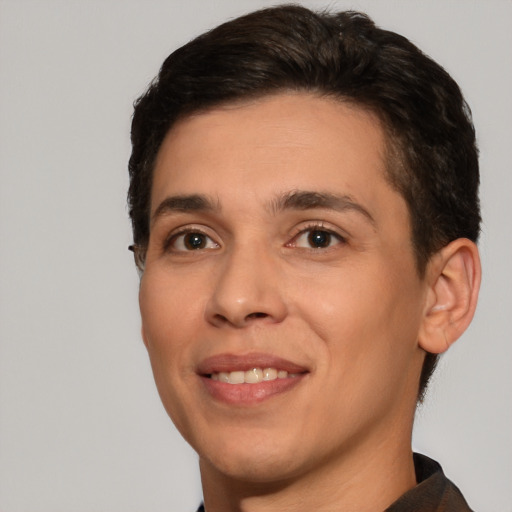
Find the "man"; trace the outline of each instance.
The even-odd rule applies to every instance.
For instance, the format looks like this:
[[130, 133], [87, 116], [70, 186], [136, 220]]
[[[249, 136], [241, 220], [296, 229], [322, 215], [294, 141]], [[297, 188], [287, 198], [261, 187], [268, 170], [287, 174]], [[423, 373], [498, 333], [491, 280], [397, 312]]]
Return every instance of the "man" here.
[[129, 197], [136, 261], [141, 274], [140, 301], [143, 334], [162, 402], [180, 432], [199, 454], [205, 511], [297, 510], [335, 511], [470, 510], [457, 488], [445, 477], [436, 462], [411, 452], [411, 435], [416, 401], [421, 400], [438, 355], [447, 350], [469, 325], [476, 306], [481, 271], [476, 244], [479, 228], [477, 148], [469, 111], [455, 82], [436, 64], [402, 36], [376, 28], [366, 16], [352, 12], [319, 15], [299, 6], [283, 6], [242, 16], [199, 37], [170, 55], [145, 95], [137, 101], [133, 122]]

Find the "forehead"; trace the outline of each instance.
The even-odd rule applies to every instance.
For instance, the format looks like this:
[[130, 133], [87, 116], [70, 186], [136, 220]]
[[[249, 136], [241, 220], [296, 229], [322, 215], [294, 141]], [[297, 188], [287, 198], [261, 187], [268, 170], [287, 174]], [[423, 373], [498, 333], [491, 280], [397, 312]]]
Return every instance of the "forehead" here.
[[293, 190], [309, 190], [339, 193], [365, 202], [371, 207], [378, 202], [384, 188], [393, 193], [386, 179], [386, 140], [385, 133], [377, 116], [350, 103], [303, 93], [286, 93], [241, 103], [226, 105], [186, 117], [175, 124], [164, 140], [156, 160], [152, 194], [152, 212], [167, 195], [207, 194], [223, 201], [234, 201], [244, 210], [249, 196], [266, 201], [273, 192], [286, 193]]

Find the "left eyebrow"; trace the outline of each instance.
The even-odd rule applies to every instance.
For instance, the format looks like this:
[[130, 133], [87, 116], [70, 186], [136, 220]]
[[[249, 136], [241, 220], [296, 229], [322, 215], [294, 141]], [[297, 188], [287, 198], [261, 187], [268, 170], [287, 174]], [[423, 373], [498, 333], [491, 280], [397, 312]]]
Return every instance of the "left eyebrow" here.
[[279, 196], [271, 202], [270, 208], [273, 213], [277, 213], [280, 211], [291, 209], [299, 210], [318, 209], [329, 209], [339, 211], [353, 211], [362, 215], [375, 227], [375, 220], [366, 208], [347, 195], [338, 195], [326, 192], [295, 190]]

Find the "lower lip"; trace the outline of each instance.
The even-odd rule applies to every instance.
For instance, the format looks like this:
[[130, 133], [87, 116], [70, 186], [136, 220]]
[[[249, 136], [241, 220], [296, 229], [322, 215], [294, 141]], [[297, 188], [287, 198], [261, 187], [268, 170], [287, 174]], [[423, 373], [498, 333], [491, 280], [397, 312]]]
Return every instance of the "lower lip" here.
[[213, 380], [207, 377], [200, 377], [210, 395], [217, 400], [232, 405], [248, 406], [257, 404], [277, 395], [280, 395], [289, 391], [300, 383], [304, 377], [304, 374], [299, 376], [260, 382], [255, 384], [242, 383], [244, 384], [231, 384]]

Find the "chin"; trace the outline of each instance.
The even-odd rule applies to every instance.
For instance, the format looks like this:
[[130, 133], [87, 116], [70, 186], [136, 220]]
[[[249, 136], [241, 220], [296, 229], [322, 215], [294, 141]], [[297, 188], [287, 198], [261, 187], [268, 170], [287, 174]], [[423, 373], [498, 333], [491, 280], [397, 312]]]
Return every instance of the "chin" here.
[[288, 446], [279, 439], [280, 436], [276, 436], [271, 439], [267, 439], [252, 435], [241, 437], [229, 436], [229, 439], [221, 440], [217, 438], [214, 444], [208, 443], [208, 445], [202, 443], [194, 448], [199, 454], [202, 465], [208, 466], [224, 476], [241, 482], [264, 483], [277, 482], [290, 479], [300, 473], [301, 463], [297, 451]]
[[300, 474], [298, 468], [291, 464], [289, 459], [267, 454], [259, 454], [249, 457], [238, 457], [231, 454], [227, 457], [225, 456], [218, 459], [207, 460], [201, 457], [201, 465], [206, 464], [215, 469], [215, 471], [232, 480], [241, 482], [257, 484], [262, 484], [277, 483], [290, 480]]

